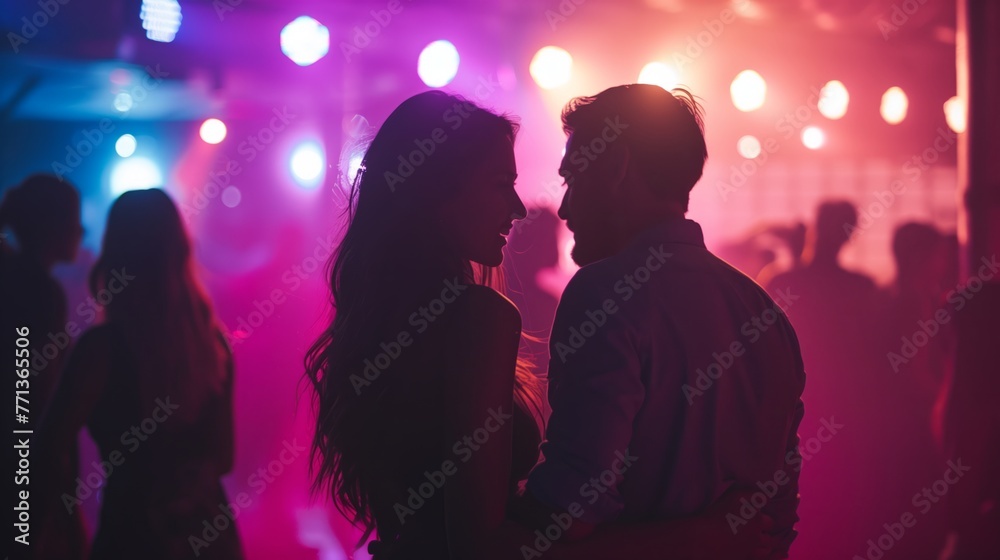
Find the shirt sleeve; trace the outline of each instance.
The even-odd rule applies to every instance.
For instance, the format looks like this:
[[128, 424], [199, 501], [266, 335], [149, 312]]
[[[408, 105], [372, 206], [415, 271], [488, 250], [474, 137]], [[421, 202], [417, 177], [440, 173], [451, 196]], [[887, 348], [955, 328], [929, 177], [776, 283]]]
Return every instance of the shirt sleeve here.
[[799, 519], [797, 511], [800, 502], [799, 487], [799, 477], [802, 464], [802, 458], [799, 448], [800, 440], [798, 429], [804, 415], [804, 404], [801, 398], [801, 394], [805, 381], [805, 371], [799, 341], [790, 324], [782, 321], [795, 357], [795, 367], [801, 376], [801, 383], [798, 387], [798, 398], [793, 409], [785, 448], [785, 470], [790, 482], [780, 486], [777, 494], [768, 503], [764, 510], [774, 519], [774, 525], [770, 533], [775, 538], [775, 546], [771, 558], [788, 558], [789, 550], [798, 533], [794, 528]]
[[633, 422], [644, 400], [645, 388], [642, 382], [637, 331], [626, 316], [628, 302], [615, 295], [614, 283], [599, 280], [582, 269], [566, 288], [557, 310], [550, 339], [549, 400], [552, 411], [541, 448], [545, 459], [530, 473], [526, 487], [536, 499], [555, 510], [583, 512], [576, 516], [586, 522], [596, 524], [616, 519], [623, 507], [623, 500], [617, 488], [632, 461], [641, 460], [628, 454]]
[[797, 428], [804, 414], [804, 403], [799, 398], [793, 418], [792, 429], [789, 434], [786, 450], [786, 472], [789, 478], [789, 483], [780, 486], [777, 495], [767, 504], [767, 512], [774, 520], [774, 526], [770, 534], [775, 538], [774, 558], [788, 558], [789, 550], [792, 543], [798, 534], [794, 527], [799, 520], [797, 509], [800, 501], [799, 490], [799, 468], [790, 465], [801, 466], [802, 460], [799, 448], [799, 439]]

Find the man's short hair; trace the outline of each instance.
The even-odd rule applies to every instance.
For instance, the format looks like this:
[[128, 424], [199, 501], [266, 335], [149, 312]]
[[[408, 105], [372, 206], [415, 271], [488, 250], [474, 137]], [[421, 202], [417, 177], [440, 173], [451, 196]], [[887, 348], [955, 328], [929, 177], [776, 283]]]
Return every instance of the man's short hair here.
[[562, 120], [564, 130], [567, 134], [573, 134], [585, 144], [601, 136], [606, 127], [621, 131], [619, 140], [626, 144], [640, 174], [655, 192], [666, 199], [678, 201], [687, 212], [690, 191], [701, 177], [707, 156], [703, 123], [703, 109], [688, 90], [681, 88], [668, 91], [656, 85], [642, 84], [631, 84], [609, 88], [594, 96], [573, 98], [563, 109]]

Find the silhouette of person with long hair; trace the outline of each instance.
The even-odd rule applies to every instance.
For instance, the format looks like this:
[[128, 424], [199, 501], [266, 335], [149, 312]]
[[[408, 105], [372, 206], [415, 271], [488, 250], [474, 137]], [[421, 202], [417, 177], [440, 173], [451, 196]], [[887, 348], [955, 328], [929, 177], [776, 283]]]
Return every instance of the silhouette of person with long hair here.
[[[518, 126], [510, 119], [443, 92], [431, 91], [408, 98], [390, 114], [371, 142], [351, 191], [347, 230], [330, 264], [334, 319], [306, 356], [306, 372], [316, 392], [317, 420], [313, 451], [316, 458], [315, 489], [328, 492], [342, 512], [378, 540], [368, 546], [377, 560], [448, 558], [517, 558], [539, 538], [532, 531], [504, 520], [509, 497], [537, 460], [540, 433], [533, 412], [538, 409], [537, 381], [518, 357], [521, 323], [518, 311], [497, 289], [496, 269], [502, 262], [506, 235], [526, 211], [514, 187], [517, 174], [513, 145]], [[551, 546], [545, 553], [548, 558], [608, 558], [689, 537], [691, 528], [710, 524], [720, 535], [729, 531], [721, 514], [707, 520], [701, 518], [597, 532], [581, 545]]]
[[[74, 261], [83, 231], [80, 220], [80, 196], [73, 186], [51, 175], [34, 174], [6, 192], [0, 206], [0, 234], [8, 227], [17, 246], [16, 251], [5, 235], [0, 240], [0, 322], [4, 348], [19, 349], [17, 368], [25, 374], [17, 379], [15, 390], [24, 392], [17, 394], [9, 393], [9, 402], [15, 402], [15, 396], [21, 396], [27, 411], [24, 423], [16, 423], [13, 411], [8, 418], [9, 434], [13, 430], [34, 430], [50, 400], [76, 332], [67, 332], [67, 299], [63, 289], [51, 273], [55, 264]], [[60, 548], [56, 557], [61, 559], [82, 558], [86, 539], [82, 512], [59, 517]], [[18, 460], [12, 447], [8, 447], [8, 464], [16, 464]], [[15, 504], [21, 502], [17, 495], [26, 488], [15, 484], [13, 490]], [[19, 554], [21, 545], [14, 544], [12, 551], [16, 557], [27, 557]], [[16, 339], [22, 335], [28, 346], [18, 345]], [[68, 443], [75, 457], [76, 441]], [[60, 483], [68, 484], [74, 479], [71, 475]]]
[[[147, 558], [169, 560], [183, 558], [242, 559], [242, 553], [234, 519], [209, 542], [204, 539], [205, 524], [226, 513], [218, 505], [228, 503], [219, 479], [233, 466], [232, 357], [209, 300], [197, 280], [190, 242], [174, 202], [160, 189], [130, 191], [120, 196], [110, 208], [100, 256], [91, 273], [90, 290], [104, 308], [105, 322], [84, 333], [71, 356], [38, 436], [49, 469], [59, 469], [64, 463], [63, 451], [85, 425], [98, 446], [103, 461], [100, 468], [102, 502], [98, 529], [90, 554], [91, 559]], [[76, 509], [88, 494], [78, 488], [64, 489], [47, 515], [61, 515], [61, 509]], [[80, 480], [92, 481], [92, 472], [81, 473]]]

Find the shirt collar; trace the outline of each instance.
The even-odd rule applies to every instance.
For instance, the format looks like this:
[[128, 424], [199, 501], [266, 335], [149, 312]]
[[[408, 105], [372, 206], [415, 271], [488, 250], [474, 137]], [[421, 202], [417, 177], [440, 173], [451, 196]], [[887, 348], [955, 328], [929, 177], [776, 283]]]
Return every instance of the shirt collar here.
[[699, 224], [692, 220], [680, 218], [670, 218], [647, 229], [636, 238], [636, 243], [648, 243], [653, 240], [663, 243], [675, 243], [692, 245], [706, 249], [702, 230]]

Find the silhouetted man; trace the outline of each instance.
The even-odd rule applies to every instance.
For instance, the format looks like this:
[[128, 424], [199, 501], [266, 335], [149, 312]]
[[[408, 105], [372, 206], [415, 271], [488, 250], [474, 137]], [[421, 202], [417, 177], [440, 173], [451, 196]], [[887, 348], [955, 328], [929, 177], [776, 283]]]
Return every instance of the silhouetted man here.
[[531, 498], [544, 509], [571, 513], [575, 519], [568, 532], [570, 539], [588, 534], [595, 525], [613, 520], [634, 521], [693, 514], [703, 510], [734, 485], [760, 490], [745, 507], [726, 516], [734, 534], [762, 510], [774, 518], [775, 558], [784, 558], [795, 535], [799, 459], [796, 430], [803, 413], [804, 370], [796, 337], [782, 310], [797, 299], [793, 292], [772, 300], [756, 283], [706, 250], [700, 225], [685, 218], [690, 190], [700, 178], [707, 155], [699, 106], [688, 92], [649, 85], [625, 85], [571, 101], [563, 112], [563, 126], [569, 137], [560, 172], [568, 185], [559, 213], [575, 235], [574, 260], [581, 266], [560, 299], [550, 341], [549, 397], [552, 413], [542, 448], [545, 460], [534, 468], [526, 485]]
[[[803, 536], [796, 546], [799, 553], [814, 560], [833, 560], [866, 554], [867, 540], [880, 536], [887, 516], [897, 516], [908, 505], [891, 500], [886, 492], [896, 475], [895, 463], [881, 460], [888, 453], [896, 453], [894, 447], [886, 447], [886, 421], [893, 421], [894, 409], [886, 400], [895, 379], [884, 358], [888, 348], [878, 334], [882, 329], [879, 325], [884, 305], [871, 278], [843, 267], [839, 260], [853, 232], [859, 232], [856, 206], [845, 200], [826, 200], [817, 207], [815, 221], [808, 229], [802, 264], [771, 279], [766, 286], [772, 296], [789, 290], [800, 298], [787, 313], [796, 328], [805, 362], [809, 364], [810, 382], [803, 395], [810, 408], [800, 427], [802, 434], [816, 435], [824, 421], [846, 426], [834, 439], [810, 454], [799, 484], [805, 498], [800, 506]], [[885, 558], [893, 558], [906, 544], [895, 547]]]

